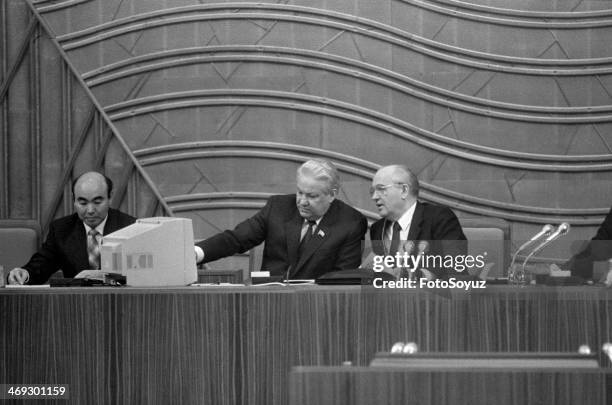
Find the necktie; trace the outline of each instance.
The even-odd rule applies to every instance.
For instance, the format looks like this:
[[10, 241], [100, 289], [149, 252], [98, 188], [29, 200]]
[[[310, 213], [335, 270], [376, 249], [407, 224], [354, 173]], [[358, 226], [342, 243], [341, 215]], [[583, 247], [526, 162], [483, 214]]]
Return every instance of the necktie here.
[[394, 255], [397, 253], [399, 246], [400, 238], [400, 234], [401, 228], [398, 222], [394, 222], [393, 224], [393, 228], [391, 242], [389, 251], [389, 255]]
[[312, 237], [313, 232], [315, 227], [316, 227], [316, 221], [313, 221], [309, 220], [308, 223], [308, 227], [305, 233], [300, 242], [298, 249], [298, 258], [300, 257], [303, 251]]
[[91, 229], [88, 233], [87, 243], [88, 259], [91, 269], [100, 269], [100, 257], [99, 238], [101, 235], [97, 230]]

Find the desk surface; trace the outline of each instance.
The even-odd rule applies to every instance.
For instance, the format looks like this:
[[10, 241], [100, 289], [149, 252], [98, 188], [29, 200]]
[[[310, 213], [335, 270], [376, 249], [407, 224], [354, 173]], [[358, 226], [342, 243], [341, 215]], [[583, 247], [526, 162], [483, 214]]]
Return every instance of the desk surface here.
[[456, 288], [376, 288], [370, 286], [346, 285], [323, 285], [305, 284], [283, 285], [235, 285], [221, 284], [217, 285], [183, 286], [177, 287], [130, 287], [126, 286], [116, 287], [63, 287], [27, 286], [0, 288], [0, 294], [44, 294], [48, 293], [57, 294], [135, 294], [152, 293], [156, 294], [195, 293], [276, 293], [282, 292], [297, 293], [301, 292], [312, 293], [350, 293], [354, 294], [371, 293], [382, 295], [393, 294], [430, 294], [457, 297], [463, 297], [473, 295], [488, 295], [511, 294], [517, 296], [551, 296], [568, 297], [574, 294], [583, 294], [585, 299], [612, 299], [612, 289], [601, 285], [563, 286], [530, 285], [526, 286], [516, 286], [497, 284], [485, 284], [485, 288], [474, 288], [467, 290]]
[[4, 366], [0, 371], [0, 383], [70, 383], [72, 403], [148, 403], [285, 404], [288, 400], [289, 372], [292, 366], [335, 366], [347, 360], [358, 366], [366, 366], [376, 352], [388, 350], [397, 341], [417, 341], [421, 350], [433, 352], [460, 351], [575, 351], [583, 343], [595, 350], [612, 339], [612, 290], [599, 287], [527, 287], [493, 286], [480, 290], [382, 290], [352, 286], [261, 286], [253, 287], [106, 288], [0, 289], [0, 320], [4, 326], [0, 333], [0, 345]]

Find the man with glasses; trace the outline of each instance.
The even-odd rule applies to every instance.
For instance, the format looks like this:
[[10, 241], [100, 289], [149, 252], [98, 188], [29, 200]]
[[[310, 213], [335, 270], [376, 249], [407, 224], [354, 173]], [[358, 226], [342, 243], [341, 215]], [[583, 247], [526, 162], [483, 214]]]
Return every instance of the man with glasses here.
[[196, 261], [201, 262], [209, 262], [238, 253], [244, 252], [265, 241], [261, 270], [270, 272], [271, 276], [281, 276], [293, 279], [315, 279], [324, 274], [332, 271], [354, 269], [360, 265], [362, 250], [362, 244], [367, 227], [367, 221], [361, 213], [336, 198], [340, 189], [339, 173], [332, 163], [326, 160], [315, 159], [306, 162], [297, 169], [297, 190], [295, 194], [279, 195], [270, 197], [265, 206], [252, 217], [237, 225], [235, 229], [222, 232], [196, 244]]
[[[416, 255], [421, 252], [432, 257], [439, 255], [440, 257], [466, 255], [467, 248], [466, 239], [456, 215], [447, 207], [432, 204], [418, 201], [419, 185], [417, 177], [404, 165], [391, 165], [383, 167], [377, 171], [372, 181], [370, 192], [372, 198], [382, 219], [371, 225], [370, 234], [373, 250], [376, 255], [393, 255], [406, 253]], [[427, 268], [436, 276], [442, 278], [455, 274], [454, 269], [439, 260], [435, 261], [435, 266]]]

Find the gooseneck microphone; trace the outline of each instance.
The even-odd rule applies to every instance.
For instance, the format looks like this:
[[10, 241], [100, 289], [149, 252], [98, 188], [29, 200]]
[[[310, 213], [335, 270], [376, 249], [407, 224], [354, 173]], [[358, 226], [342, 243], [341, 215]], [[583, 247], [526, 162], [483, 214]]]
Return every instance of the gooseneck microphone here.
[[570, 227], [569, 223], [563, 222], [565, 223], [560, 224], [559, 227], [534, 249], [531, 252], [524, 261], [522, 266], [524, 270], [526, 264], [529, 259], [547, 245], [561, 236], [566, 235], [569, 231]]
[[512, 258], [511, 263], [509, 268], [512, 269], [518, 254], [525, 249], [530, 245], [536, 241], [544, 236], [549, 236], [555, 228], [550, 224], [545, 224], [540, 231], [529, 240], [524, 243], [517, 249]]

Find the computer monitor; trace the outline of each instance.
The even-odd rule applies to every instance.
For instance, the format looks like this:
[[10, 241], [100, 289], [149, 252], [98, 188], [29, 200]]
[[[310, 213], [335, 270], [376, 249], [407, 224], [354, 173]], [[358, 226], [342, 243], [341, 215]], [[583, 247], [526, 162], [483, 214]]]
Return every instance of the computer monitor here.
[[163, 217], [141, 218], [133, 224], [103, 237], [101, 248], [101, 270], [110, 273], [119, 273], [125, 276], [127, 285], [134, 286], [184, 286], [197, 281], [192, 222], [186, 218]]

